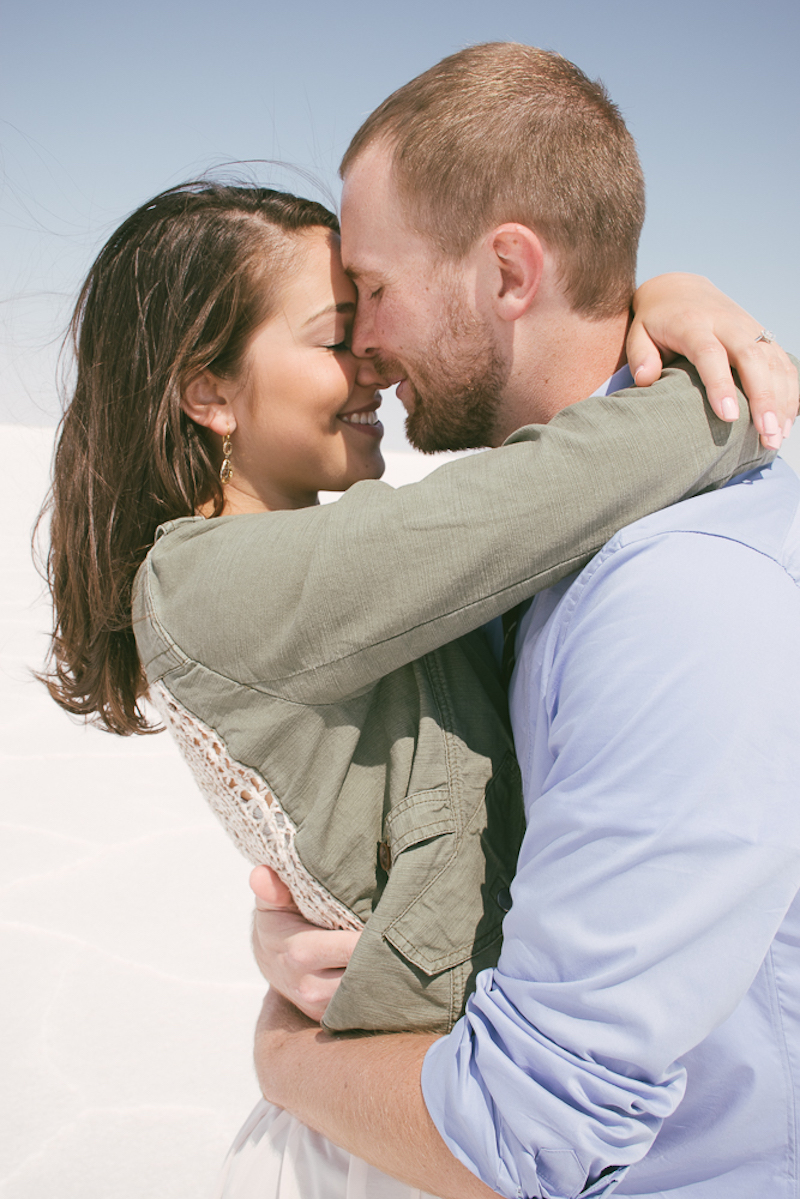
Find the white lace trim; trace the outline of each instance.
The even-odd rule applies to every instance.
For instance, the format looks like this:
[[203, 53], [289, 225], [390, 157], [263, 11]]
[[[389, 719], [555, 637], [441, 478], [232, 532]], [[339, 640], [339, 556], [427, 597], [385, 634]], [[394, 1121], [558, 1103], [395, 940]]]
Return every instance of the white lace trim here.
[[149, 697], [175, 739], [203, 794], [240, 851], [255, 865], [265, 864], [271, 867], [291, 890], [297, 907], [305, 918], [321, 927], [360, 930], [364, 926], [350, 910], [327, 891], [305, 868], [295, 849], [295, 826], [263, 778], [255, 771], [232, 758], [220, 736], [179, 704], [162, 683], [150, 687]]

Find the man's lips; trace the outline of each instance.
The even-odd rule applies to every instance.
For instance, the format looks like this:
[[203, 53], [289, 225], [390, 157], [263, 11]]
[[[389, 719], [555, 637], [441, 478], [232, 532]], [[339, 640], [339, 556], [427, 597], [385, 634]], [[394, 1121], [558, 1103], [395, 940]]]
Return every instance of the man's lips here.
[[396, 389], [396, 394], [408, 413], [414, 410], [415, 392], [407, 377], [403, 377], [397, 384]]

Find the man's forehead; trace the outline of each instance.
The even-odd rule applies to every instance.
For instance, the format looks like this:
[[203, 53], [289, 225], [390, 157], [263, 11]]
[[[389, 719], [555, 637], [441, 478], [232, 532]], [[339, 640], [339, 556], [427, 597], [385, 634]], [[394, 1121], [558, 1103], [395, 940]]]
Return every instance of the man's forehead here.
[[341, 210], [342, 240], [354, 242], [366, 242], [374, 233], [402, 222], [403, 214], [392, 177], [390, 157], [388, 153], [377, 148], [368, 147], [354, 162], [344, 179]]
[[379, 242], [373, 242], [365, 236], [365, 231], [361, 229], [357, 220], [353, 220], [346, 225], [342, 219], [342, 240], [341, 244], [342, 264], [347, 275], [354, 280], [362, 279], [379, 272], [387, 255], [386, 249], [381, 250]]
[[393, 158], [391, 150], [384, 142], [377, 142], [365, 147], [350, 166], [344, 178], [344, 186], [343, 197], [349, 193], [359, 195], [363, 188], [371, 193], [382, 197], [393, 195], [395, 190], [392, 164]]
[[347, 273], [354, 278], [375, 274], [383, 277], [411, 257], [426, 256], [431, 249], [411, 226], [393, 180], [391, 156], [387, 149], [368, 147], [356, 160], [346, 175], [342, 195], [341, 218], [342, 258]]

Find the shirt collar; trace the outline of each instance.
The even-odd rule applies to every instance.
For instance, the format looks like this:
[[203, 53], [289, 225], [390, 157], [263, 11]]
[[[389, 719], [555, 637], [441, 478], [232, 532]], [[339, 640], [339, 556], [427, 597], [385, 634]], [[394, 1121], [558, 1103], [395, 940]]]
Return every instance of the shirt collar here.
[[624, 389], [635, 386], [635, 382], [633, 376], [627, 363], [626, 363], [600, 386], [596, 391], [591, 394], [594, 396], [605, 396]]

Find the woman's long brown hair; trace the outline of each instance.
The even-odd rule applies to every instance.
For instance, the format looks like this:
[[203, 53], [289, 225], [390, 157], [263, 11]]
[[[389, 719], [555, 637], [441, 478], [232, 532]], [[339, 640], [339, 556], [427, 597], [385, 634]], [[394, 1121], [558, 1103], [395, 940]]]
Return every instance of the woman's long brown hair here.
[[166, 190], [132, 214], [102, 248], [81, 290], [69, 330], [77, 368], [74, 392], [61, 422], [54, 461], [52, 489], [41, 515], [51, 517], [47, 573], [54, 606], [54, 631], [43, 679], [54, 699], [68, 711], [121, 735], [154, 731], [139, 703], [145, 688], [131, 624], [131, 595], [134, 578], [162, 522], [195, 514], [200, 506], [213, 502], [215, 516], [223, 507], [218, 448], [180, 409], [181, 389], [192, 376], [207, 368], [222, 377], [234, 377], [241, 368], [250, 336], [270, 313], [298, 258], [296, 232], [313, 226], [339, 230], [335, 216], [319, 204], [265, 188], [232, 186], [201, 181]]

